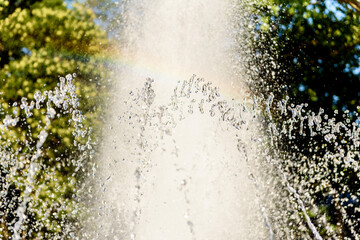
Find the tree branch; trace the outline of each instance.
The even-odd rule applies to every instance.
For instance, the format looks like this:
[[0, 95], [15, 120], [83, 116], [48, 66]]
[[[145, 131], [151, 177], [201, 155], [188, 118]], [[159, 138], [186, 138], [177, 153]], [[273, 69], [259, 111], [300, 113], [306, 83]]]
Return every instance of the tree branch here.
[[360, 13], [360, 2], [357, 0], [338, 0], [338, 2], [342, 3], [346, 3], [348, 4], [358, 12]]

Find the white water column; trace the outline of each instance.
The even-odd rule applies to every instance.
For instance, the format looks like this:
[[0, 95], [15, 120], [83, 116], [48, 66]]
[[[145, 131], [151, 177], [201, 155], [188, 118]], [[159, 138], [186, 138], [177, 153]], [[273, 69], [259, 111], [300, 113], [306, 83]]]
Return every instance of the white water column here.
[[[258, 133], [254, 126], [249, 125], [240, 131], [209, 115], [210, 103], [204, 103], [205, 114], [201, 113], [197, 110], [180, 120], [182, 114], [175, 110], [173, 115], [175, 123], [167, 133], [163, 132], [157, 118], [149, 114], [163, 105], [168, 106], [175, 87], [179, 81], [187, 80], [194, 74], [220, 87], [220, 91], [224, 98], [244, 99], [247, 91], [241, 80], [244, 76], [235, 71], [233, 47], [235, 43], [233, 36], [234, 5], [231, 1], [217, 0], [155, 0], [151, 1], [129, 1], [126, 5], [125, 47], [121, 52], [118, 79], [109, 114], [109, 122], [104, 133], [104, 144], [98, 161], [97, 180], [96, 185], [100, 190], [94, 201], [94, 222], [88, 233], [93, 239], [179, 240], [194, 239], [201, 240], [262, 239], [268, 235], [256, 196], [254, 183], [248, 176], [257, 147], [250, 139]], [[136, 89], [142, 89], [147, 77], [154, 79], [153, 87], [155, 95], [154, 101], [150, 105], [130, 100], [136, 98]], [[238, 151], [239, 138], [245, 145], [246, 152]], [[193, 97], [197, 102], [194, 106], [198, 105], [199, 97]], [[183, 112], [188, 109], [183, 106]]]

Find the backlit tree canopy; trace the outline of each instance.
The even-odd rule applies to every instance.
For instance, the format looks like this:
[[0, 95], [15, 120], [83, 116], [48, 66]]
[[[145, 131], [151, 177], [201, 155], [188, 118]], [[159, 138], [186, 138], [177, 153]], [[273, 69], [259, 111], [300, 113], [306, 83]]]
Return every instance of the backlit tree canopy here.
[[[27, 208], [26, 219], [23, 225], [23, 238], [28, 239], [36, 237], [52, 239], [53, 234], [70, 234], [64, 230], [65, 224], [76, 220], [76, 214], [74, 210], [76, 205], [73, 194], [76, 190], [77, 177], [74, 166], [71, 160], [78, 149], [74, 145], [75, 136], [73, 135], [74, 125], [70, 120], [71, 114], [64, 113], [62, 109], [54, 107], [54, 118], [49, 126], [46, 122], [46, 108], [33, 106], [33, 115], [27, 116], [25, 109], [21, 106], [22, 102], [31, 103], [41, 93], [59, 88], [59, 77], [76, 72], [77, 76], [74, 81], [76, 92], [80, 99], [81, 109], [87, 120], [82, 123], [85, 127], [90, 125], [94, 126], [99, 112], [97, 109], [104, 91], [101, 83], [106, 76], [104, 63], [108, 39], [106, 33], [94, 23], [95, 14], [91, 10], [79, 4], [67, 5], [63, 0], [0, 0], [0, 113], [1, 125], [11, 118], [18, 118], [18, 122], [13, 126], [2, 127], [2, 134], [0, 139], [1, 151], [15, 154], [15, 163], [9, 166], [9, 159], [1, 158], [0, 163], [1, 178], [0, 185], [1, 192], [0, 201], [0, 222], [0, 238], [7, 239], [14, 234], [13, 229], [14, 225], [18, 219], [14, 214], [24, 198], [27, 176], [24, 172], [11, 173], [11, 167], [21, 163], [25, 170], [30, 163], [29, 154], [33, 152], [41, 138], [40, 133], [44, 130], [47, 134], [47, 140], [42, 147], [41, 168], [35, 177], [37, 187], [30, 194], [32, 208]], [[71, 225], [76, 228], [76, 223]]]
[[287, 1], [274, 1], [269, 7], [264, 5], [260, 7], [263, 15], [260, 27], [265, 34], [259, 39], [258, 51], [271, 55], [271, 59], [275, 64], [268, 64], [269, 69], [260, 69], [263, 78], [274, 84], [286, 85], [290, 88], [288, 92], [295, 102], [301, 103], [309, 102], [311, 108], [317, 111], [320, 106], [326, 110], [336, 109], [343, 110], [348, 109], [354, 111], [359, 104], [360, 84], [360, 70], [359, 66], [360, 48], [359, 42], [360, 36], [360, 14], [352, 7], [344, 1], [340, 4], [335, 1], [311, 1], [307, 0], [295, 1], [289, 0]]
[[[267, 97], [274, 93], [275, 100], [283, 100], [289, 97], [288, 109], [295, 109], [297, 104], [303, 111], [298, 111], [303, 120], [312, 116], [319, 116], [322, 122], [337, 122], [349, 125], [334, 135], [334, 141], [328, 141], [324, 136], [326, 131], [330, 129], [323, 128], [321, 134], [302, 133], [301, 124], [305, 124], [304, 120], [296, 125], [292, 125], [295, 121], [292, 116], [276, 116], [275, 124], [281, 129], [283, 125], [290, 124], [293, 137], [285, 134], [276, 138], [277, 142], [278, 155], [283, 159], [283, 167], [291, 179], [292, 186], [301, 186], [303, 191], [311, 197], [314, 203], [320, 210], [318, 216], [323, 216], [332, 226], [327, 229], [317, 218], [317, 214], [312, 214], [309, 208], [309, 214], [324, 239], [354, 239], [355, 233], [360, 231], [359, 221], [360, 215], [357, 210], [359, 206], [360, 185], [358, 168], [346, 166], [346, 156], [352, 156], [357, 165], [359, 158], [359, 149], [357, 145], [352, 143], [349, 129], [356, 131], [358, 127], [357, 123], [360, 101], [360, 15], [358, 11], [358, 1], [332, 1], [288, 0], [284, 1], [275, 0], [256, 5], [257, 12], [253, 16], [257, 21], [254, 35], [253, 48], [253, 60], [250, 66], [255, 66], [254, 79], [251, 86], [255, 92], [260, 92]], [[352, 198], [353, 204], [346, 202], [346, 198]], [[327, 184], [322, 183], [326, 178]]]

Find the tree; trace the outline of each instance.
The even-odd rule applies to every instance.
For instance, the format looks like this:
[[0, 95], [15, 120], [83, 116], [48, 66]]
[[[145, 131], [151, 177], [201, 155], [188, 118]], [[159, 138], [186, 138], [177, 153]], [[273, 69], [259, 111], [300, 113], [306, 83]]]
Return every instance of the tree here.
[[[4, 213], [0, 224], [0, 235], [6, 239], [14, 234], [14, 227], [19, 218], [15, 213], [25, 198], [31, 160], [29, 156], [36, 153], [40, 139], [46, 135], [46, 140], [41, 147], [41, 153], [38, 159], [39, 168], [34, 177], [36, 187], [27, 196], [32, 200], [27, 202], [22, 238], [54, 238], [68, 234], [75, 229], [66, 230], [69, 222], [76, 222], [75, 207], [76, 185], [80, 176], [76, 171], [76, 155], [80, 152], [75, 140], [82, 141], [78, 135], [74, 135], [75, 127], [72, 113], [64, 107], [53, 106], [54, 115], [51, 119], [51, 125], [47, 123], [48, 108], [33, 104], [31, 114], [27, 114], [25, 105], [37, 102], [49, 92], [60, 87], [59, 77], [71, 73], [78, 74], [74, 83], [82, 105], [81, 109], [87, 120], [79, 123], [81, 128], [96, 124], [100, 103], [105, 92], [102, 82], [106, 77], [106, 49], [109, 45], [106, 33], [94, 23], [95, 14], [89, 9], [78, 3], [69, 8], [62, 0], [20, 0], [16, 1], [0, 0], [0, 87], [1, 95], [0, 104], [1, 108], [0, 117], [2, 124], [1, 153], [10, 157], [1, 159], [1, 182], [0, 212]], [[16, 119], [14, 125], [5, 123]]]
[[352, 7], [357, 11], [360, 12], [360, 2], [356, 0], [339, 0], [340, 3], [346, 3], [348, 4]]
[[[358, 13], [346, 5], [336, 5], [336, 12], [329, 10], [326, 2], [321, 1], [314, 4], [304, 1], [274, 1], [276, 8], [264, 10], [268, 16], [264, 16], [262, 28], [267, 32], [268, 36], [261, 36], [265, 39], [258, 45], [258, 49], [273, 48], [273, 57], [276, 62], [276, 69], [266, 71], [267, 76], [262, 77], [276, 79], [278, 86], [285, 85], [289, 87], [289, 96], [299, 103], [309, 102], [312, 109], [316, 111], [321, 107], [327, 112], [336, 109], [354, 111], [359, 103], [359, 61], [360, 51], [358, 39], [360, 34]], [[273, 71], [274, 77], [268, 73]]]
[[[320, 116], [322, 120], [321, 125], [325, 127], [317, 134], [302, 133], [301, 122], [295, 120], [291, 114], [281, 115], [275, 110], [277, 106], [273, 106], [274, 121], [267, 119], [281, 130], [291, 125], [292, 133], [280, 134], [275, 138], [279, 155], [282, 159], [283, 168], [291, 178], [292, 184], [303, 189], [316, 205], [323, 210], [319, 215], [326, 213], [334, 233], [325, 228], [319, 228], [326, 239], [336, 236], [341, 238], [358, 236], [360, 215], [356, 211], [356, 204], [360, 191], [360, 185], [358, 179], [359, 170], [346, 164], [349, 155], [353, 162], [358, 162], [359, 149], [350, 135], [351, 131], [357, 132], [358, 106], [360, 102], [360, 73], [359, 69], [360, 47], [359, 39], [360, 31], [359, 27], [360, 16], [356, 9], [357, 1], [339, 1], [339, 3], [327, 1], [310, 1], [306, 0], [296, 1], [291, 0], [283, 1], [274, 0], [269, 4], [256, 5], [257, 11], [254, 15], [257, 22], [254, 36], [255, 40], [253, 44], [253, 61], [249, 64], [256, 67], [253, 76], [257, 81], [251, 82], [251, 87], [255, 92], [259, 92], [267, 97], [274, 93], [275, 102], [284, 101], [289, 96], [288, 109], [295, 109], [296, 104], [304, 109], [308, 103], [307, 111], [301, 112], [307, 120], [313, 117]], [[326, 128], [333, 130], [336, 122], [348, 126], [336, 132], [333, 139], [329, 140], [325, 132]], [[313, 216], [314, 223], [320, 221], [318, 217]], [[303, 127], [308, 127], [304, 117]]]

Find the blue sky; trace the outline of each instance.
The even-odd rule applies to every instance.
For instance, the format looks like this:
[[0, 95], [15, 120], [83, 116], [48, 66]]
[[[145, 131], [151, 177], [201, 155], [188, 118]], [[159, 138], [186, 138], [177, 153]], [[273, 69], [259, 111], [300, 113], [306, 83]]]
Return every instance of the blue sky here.
[[340, 19], [346, 16], [345, 15], [345, 14], [340, 11], [339, 11], [335, 8], [339, 7], [337, 8], [343, 8], [339, 3], [337, 0], [325, 0], [325, 3], [327, 7], [330, 10], [328, 11], [334, 12], [337, 18]]

